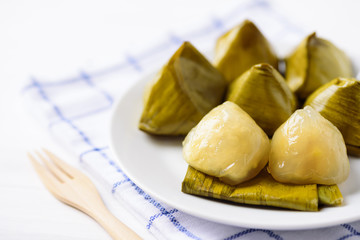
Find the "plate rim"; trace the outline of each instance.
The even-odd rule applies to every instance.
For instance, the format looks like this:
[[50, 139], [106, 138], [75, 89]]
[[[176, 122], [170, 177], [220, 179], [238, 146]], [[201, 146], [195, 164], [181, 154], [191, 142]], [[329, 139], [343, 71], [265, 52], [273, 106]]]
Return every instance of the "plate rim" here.
[[[129, 178], [135, 184], [148, 194], [158, 200], [166, 204], [192, 216], [198, 217], [206, 220], [228, 225], [247, 228], [258, 228], [274, 230], [305, 230], [316, 229], [334, 226], [359, 220], [360, 218], [360, 213], [357, 215], [334, 219], [314, 224], [315, 223], [304, 223], [300, 225], [296, 223], [283, 226], [270, 223], [266, 224], [262, 223], [263, 224], [248, 223], [245, 221], [236, 221], [238, 222], [231, 221], [215, 216], [209, 216], [208, 214], [197, 211], [194, 212], [191, 208], [171, 202], [164, 196], [158, 193], [139, 180], [127, 167], [122, 160], [122, 155], [119, 151], [114, 141], [114, 129], [117, 124], [117, 120], [116, 115], [120, 107], [127, 98], [132, 93], [142, 87], [142, 90], [151, 77], [157, 73], [155, 72], [145, 75], [140, 78], [118, 98], [112, 108], [109, 131], [110, 141], [109, 140], [110, 149], [121, 169]], [[235, 207], [262, 209], [255, 206], [243, 204]], [[315, 213], [313, 212], [305, 212], [289, 210], [283, 210], [285, 211], [289, 211], [301, 214], [302, 213]], [[203, 199], [207, 201], [216, 202], [211, 199]], [[200, 198], [196, 196], [188, 195], [192, 197]], [[341, 208], [341, 206], [333, 207], [334, 208]], [[275, 208], [269, 208], [272, 209], [278, 210]], [[231, 203], [228, 205], [235, 205]], [[283, 211], [281, 208], [279, 211]]]

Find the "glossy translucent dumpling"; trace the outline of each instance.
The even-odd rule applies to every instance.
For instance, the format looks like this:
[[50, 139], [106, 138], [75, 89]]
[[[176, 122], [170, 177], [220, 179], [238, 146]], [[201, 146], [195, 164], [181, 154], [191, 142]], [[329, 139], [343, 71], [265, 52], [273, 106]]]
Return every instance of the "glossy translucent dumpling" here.
[[231, 102], [226, 102], [212, 110], [192, 129], [186, 137], [183, 143], [183, 156], [187, 163], [194, 168], [202, 172], [212, 176], [218, 177], [224, 182], [231, 185], [238, 184], [254, 177], [264, 168], [268, 161], [268, 156], [270, 148], [269, 140], [267, 136], [264, 132], [255, 122], [250, 116], [237, 105]]
[[298, 110], [282, 125], [281, 125], [272, 138], [268, 169], [274, 179], [280, 182], [299, 184], [312, 184], [312, 183], [329, 185], [341, 183], [348, 178], [350, 168], [345, 145], [344, 140], [339, 130], [329, 121], [322, 116], [310, 106], [307, 106], [303, 109]]

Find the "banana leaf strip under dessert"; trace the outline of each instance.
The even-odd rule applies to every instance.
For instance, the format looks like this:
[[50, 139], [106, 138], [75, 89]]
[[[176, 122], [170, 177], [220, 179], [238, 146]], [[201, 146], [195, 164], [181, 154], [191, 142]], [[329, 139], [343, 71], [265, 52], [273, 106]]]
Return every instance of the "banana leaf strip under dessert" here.
[[360, 94], [360, 81], [353, 78], [336, 78], [321, 87], [308, 97], [304, 105], [310, 105], [324, 117], [334, 124], [339, 129], [343, 136], [346, 144], [348, 153], [356, 156], [360, 156]]
[[217, 40], [215, 50], [214, 65], [225, 77], [228, 82], [232, 81], [255, 64], [262, 63], [267, 63], [278, 69], [278, 60], [271, 47], [269, 42], [255, 25], [255, 24], [248, 20], [245, 20], [244, 22], [228, 31]]
[[161, 135], [185, 135], [198, 123], [205, 114], [222, 102], [227, 83], [222, 74], [192, 45], [188, 42], [184, 42], [167, 63], [155, 77], [146, 90], [144, 96], [144, 107], [138, 128], [150, 134]]
[[228, 185], [222, 182], [217, 178], [205, 174], [189, 166], [184, 180], [182, 184], [182, 192], [194, 195], [229, 201], [237, 203], [255, 205], [270, 206], [297, 210], [308, 211], [318, 211], [319, 205], [327, 205], [332, 206], [341, 204], [343, 200], [342, 195], [337, 185], [332, 185], [328, 186], [322, 185], [317, 186], [316, 184], [303, 185], [285, 184], [277, 182], [267, 172], [265, 168], [254, 178], [246, 182], [233, 186]]

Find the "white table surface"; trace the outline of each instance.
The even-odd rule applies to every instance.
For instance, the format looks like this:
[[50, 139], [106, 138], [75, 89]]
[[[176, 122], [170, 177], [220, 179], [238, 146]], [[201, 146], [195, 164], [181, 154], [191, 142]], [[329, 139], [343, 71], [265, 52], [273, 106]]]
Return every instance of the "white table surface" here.
[[[31, 118], [22, 105], [20, 91], [30, 76], [46, 78], [60, 78], [85, 66], [100, 67], [116, 63], [132, 50], [145, 49], [171, 32], [184, 31], [186, 27], [206, 16], [215, 15], [221, 10], [220, 1], [147, 1], [143, 0], [125, 1], [8, 1], [0, 1], [0, 157], [0, 239], [110, 239], [104, 230], [93, 220], [80, 212], [57, 201], [43, 186], [26, 157], [26, 151], [45, 146], [63, 158], [74, 157], [63, 149]], [[360, 2], [350, 1], [279, 1], [271, 1], [278, 9], [306, 28], [316, 30], [320, 35], [332, 40], [346, 51], [352, 54], [354, 49], [360, 50], [356, 45], [360, 42], [360, 34], [356, 30], [360, 23], [359, 12]], [[108, 193], [102, 193], [105, 202], [110, 209], [120, 209], [123, 214], [117, 217], [145, 239], [154, 239], [152, 235], [122, 206]], [[221, 1], [221, 4], [234, 4], [234, 1]]]

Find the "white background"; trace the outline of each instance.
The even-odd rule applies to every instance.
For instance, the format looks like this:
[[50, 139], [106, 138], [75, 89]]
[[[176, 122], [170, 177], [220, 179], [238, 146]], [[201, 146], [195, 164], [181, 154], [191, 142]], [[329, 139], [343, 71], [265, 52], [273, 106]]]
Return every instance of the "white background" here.
[[[51, 194], [47, 192], [35, 174], [26, 156], [26, 151], [43, 146], [48, 147], [62, 157], [73, 157], [54, 142], [40, 126], [31, 118], [22, 105], [21, 90], [31, 76], [48, 80], [71, 76], [82, 68], [98, 68], [118, 63], [128, 54], [141, 51], [150, 47], [170, 33], [184, 32], [193, 25], [210, 16], [216, 16], [238, 4], [238, 1], [216, 1], [212, 0], [152, 1], [139, 0], [125, 1], [4, 1], [0, 1], [0, 239], [109, 239], [108, 235], [89, 217], [57, 201]], [[311, 31], [316, 30], [319, 36], [329, 39], [342, 48], [354, 58], [360, 57], [360, 34], [358, 30], [360, 23], [359, 13], [360, 1], [279, 1], [270, 1], [278, 11], [285, 14], [297, 24]], [[111, 209], [118, 208], [124, 213], [119, 218], [146, 239], [152, 239], [151, 235], [124, 209], [106, 193], [102, 193], [105, 202]]]

